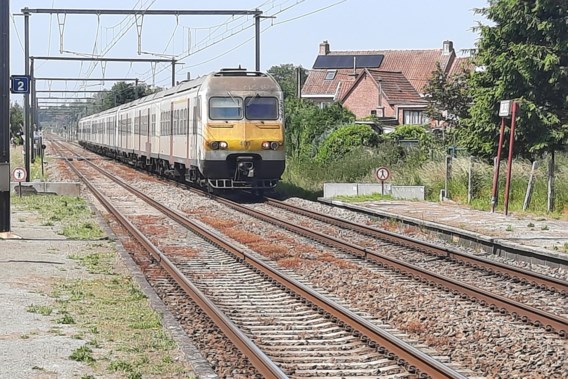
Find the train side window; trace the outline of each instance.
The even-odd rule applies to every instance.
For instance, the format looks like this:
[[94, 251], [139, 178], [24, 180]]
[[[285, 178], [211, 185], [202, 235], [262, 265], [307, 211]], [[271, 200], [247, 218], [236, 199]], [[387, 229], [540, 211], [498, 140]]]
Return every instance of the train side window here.
[[229, 119], [234, 120], [238, 120], [243, 118], [243, 106], [242, 108], [243, 101], [241, 98], [235, 97], [212, 97], [209, 101], [209, 118], [215, 120], [224, 120]]
[[273, 97], [264, 97], [257, 96], [253, 97], [247, 97], [245, 100], [245, 115], [247, 119], [252, 120], [274, 120], [278, 119], [278, 102], [277, 98]]

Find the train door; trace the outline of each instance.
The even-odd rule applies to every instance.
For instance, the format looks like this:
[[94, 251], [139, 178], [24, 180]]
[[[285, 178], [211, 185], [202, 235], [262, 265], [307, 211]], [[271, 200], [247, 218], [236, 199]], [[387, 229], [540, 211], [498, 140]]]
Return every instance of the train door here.
[[169, 108], [169, 115], [168, 119], [169, 123], [169, 162], [170, 166], [173, 166], [174, 162], [173, 156], [174, 150], [174, 134], [173, 130], [174, 110], [174, 103], [170, 101]]
[[190, 118], [191, 102], [191, 98], [189, 95], [185, 107], [185, 115], [184, 124], [186, 152], [185, 157], [186, 157], [185, 164], [186, 169], [189, 169], [191, 164], [190, 159], [191, 132], [190, 125], [191, 125]]
[[135, 113], [137, 113], [137, 125], [135, 125], [135, 131], [137, 132], [135, 136], [136, 141], [135, 144], [136, 144], [135, 149], [136, 152], [140, 152], [142, 149], [142, 144], [141, 144], [143, 132], [142, 114], [142, 110], [139, 110]]
[[165, 160], [169, 155], [168, 149], [169, 147], [169, 133], [168, 116], [169, 112], [167, 109], [168, 104], [165, 102], [161, 103], [159, 108], [160, 112], [160, 119], [159, 126], [160, 130], [159, 143], [159, 151], [160, 159]]
[[134, 126], [133, 118], [133, 114], [129, 114], [129, 112], [126, 112], [126, 149], [127, 151], [131, 149], [132, 149], [133, 143], [132, 139], [133, 133], [133, 124]]
[[151, 136], [149, 149], [150, 149], [150, 157], [154, 152], [157, 156], [159, 155], [160, 141], [160, 112], [159, 103], [157, 102], [151, 106], [151, 123], [150, 130]]
[[123, 134], [124, 126], [123, 114], [119, 114], [118, 118], [118, 122], [117, 129], [118, 129], [117, 134], [117, 144], [118, 150], [121, 150], [123, 146]]
[[145, 141], [145, 145], [140, 148], [144, 148], [146, 159], [146, 164], [149, 164], [149, 162], [151, 154], [151, 111], [149, 106], [146, 111], [146, 115], [144, 116], [144, 120], [145, 128], [144, 128], [146, 136]]
[[196, 101], [193, 107], [193, 113], [192, 136], [192, 144], [191, 148], [192, 154], [194, 160], [194, 165], [198, 167], [198, 163], [200, 152], [198, 148], [198, 135], [200, 132], [200, 128], [199, 126], [201, 122], [201, 96], [198, 96]]

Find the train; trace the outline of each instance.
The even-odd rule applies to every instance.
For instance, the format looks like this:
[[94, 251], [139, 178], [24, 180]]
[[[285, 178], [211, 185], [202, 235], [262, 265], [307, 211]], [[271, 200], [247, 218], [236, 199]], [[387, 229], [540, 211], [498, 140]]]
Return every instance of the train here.
[[259, 192], [276, 187], [285, 168], [284, 117], [283, 92], [275, 79], [267, 73], [239, 68], [222, 69], [139, 99], [80, 119], [77, 128], [78, 142], [87, 149], [154, 173], [214, 190], [252, 190]]

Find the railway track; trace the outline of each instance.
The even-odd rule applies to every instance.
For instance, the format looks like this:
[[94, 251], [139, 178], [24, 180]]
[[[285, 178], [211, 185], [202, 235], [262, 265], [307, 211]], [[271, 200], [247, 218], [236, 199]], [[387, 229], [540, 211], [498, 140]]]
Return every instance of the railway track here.
[[[370, 289], [377, 286], [369, 285], [378, 280], [372, 277], [377, 273], [377, 277], [382, 276], [388, 278], [392, 277], [393, 283], [389, 285], [402, 286], [397, 283], [403, 283], [402, 287], [412, 286], [418, 288], [424, 284], [422, 282], [409, 279], [403, 280], [405, 276], [397, 273], [396, 271], [405, 272], [401, 270], [392, 270], [389, 265], [371, 265], [366, 261], [361, 259], [359, 255], [354, 255], [352, 252], [351, 255], [338, 256], [338, 260], [336, 263], [336, 258], [330, 259], [330, 255], [327, 253], [318, 256], [316, 253], [311, 253], [309, 248], [306, 250], [302, 245], [304, 242], [297, 243], [292, 241], [289, 237], [284, 236], [284, 233], [280, 232], [267, 231], [271, 229], [263, 225], [274, 225], [274, 223], [270, 224], [264, 222], [254, 221], [254, 219], [246, 220], [252, 216], [234, 216], [237, 214], [244, 214], [239, 211], [228, 211], [225, 204], [213, 205], [214, 203], [209, 199], [204, 199], [196, 203], [209, 204], [201, 210], [201, 207], [190, 209], [182, 205], [187, 201], [177, 201], [171, 202], [165, 201], [170, 207], [177, 208], [185, 214], [191, 215], [190, 217], [199, 219], [205, 223], [210, 224], [209, 229], [217, 229], [239, 241], [246, 246], [250, 246], [253, 250], [263, 252], [259, 255], [262, 261], [280, 270], [282, 270], [293, 277], [295, 276], [299, 281], [317, 289], [320, 294], [325, 294], [325, 296], [338, 302], [347, 308], [354, 309], [361, 309], [356, 311], [359, 315], [364, 316], [369, 322], [376, 326], [379, 325], [389, 330], [394, 331], [397, 336], [401, 336], [400, 330], [393, 329], [392, 321], [396, 321], [397, 317], [391, 316], [391, 311], [384, 311], [379, 308], [367, 306], [367, 300], [363, 303], [360, 301], [367, 297], [372, 298], [372, 292], [366, 292], [369, 291], [381, 291], [378, 288]], [[545, 377], [564, 377], [563, 373], [559, 376], [544, 374], [542, 372], [561, 372], [568, 373], [567, 370], [562, 371], [562, 364], [560, 367], [554, 363], [554, 357], [561, 353], [566, 346], [565, 339], [556, 340], [553, 338], [546, 337], [546, 334], [542, 328], [542, 332], [537, 332], [538, 328], [535, 328], [529, 324], [524, 328], [520, 326], [515, 326], [515, 324], [523, 325], [522, 323], [516, 322], [510, 317], [502, 316], [499, 311], [502, 310], [495, 305], [491, 307], [497, 311], [494, 319], [496, 323], [501, 323], [503, 331], [501, 332], [493, 331], [493, 337], [489, 337], [489, 342], [485, 340], [485, 344], [491, 345], [491, 340], [497, 336], [497, 340], [506, 338], [500, 342], [496, 341], [494, 342], [498, 344], [495, 348], [496, 352], [502, 350], [503, 348], [498, 346], [504, 344], [514, 349], [510, 342], [506, 342], [513, 336], [510, 333], [514, 330], [518, 330], [517, 334], [520, 342], [520, 336], [526, 335], [531, 339], [530, 342], [524, 342], [527, 346], [522, 349], [529, 348], [532, 353], [530, 354], [543, 354], [537, 352], [542, 349], [548, 351], [548, 353], [543, 352], [547, 358], [543, 360], [539, 360], [542, 358], [530, 358], [530, 361], [537, 359], [540, 365], [544, 362], [552, 362], [552, 367], [557, 367], [549, 369], [552, 371], [540, 371], [540, 369], [535, 369], [533, 375], [537, 375], [539, 373]], [[342, 228], [340, 229], [335, 229], [339, 227], [331, 226], [328, 222], [322, 221], [314, 221], [314, 219], [303, 216], [296, 216], [294, 212], [284, 211], [280, 208], [276, 208], [268, 202], [265, 204], [258, 204], [248, 207], [257, 207], [262, 210], [270, 216], [276, 216], [279, 218], [289, 219], [290, 223], [295, 226], [300, 225], [304, 226], [308, 229], [315, 231], [319, 230], [324, 234], [333, 235], [338, 238], [345, 239], [353, 244], [353, 241], [360, 241], [356, 243], [366, 246], [367, 254], [372, 253], [375, 249], [372, 247], [370, 242], [360, 243], [366, 239], [373, 241], [376, 237], [370, 237], [366, 234], [356, 233]], [[414, 313], [414, 311], [405, 310], [404, 313], [408, 315], [402, 318], [406, 320], [402, 325], [402, 331], [410, 332], [411, 338], [403, 338], [404, 340], [421, 349], [426, 346], [421, 341], [426, 341], [427, 345], [430, 346], [432, 342], [434, 347], [441, 342], [448, 341], [452, 341], [445, 338], [447, 337], [434, 337], [440, 335], [440, 332], [433, 330], [429, 333], [422, 332], [422, 334], [426, 339], [419, 338], [420, 343], [412, 342], [416, 339], [414, 331], [418, 332], [420, 335], [420, 330], [425, 327], [428, 328], [439, 328], [436, 323], [432, 323], [434, 319], [430, 316], [424, 317], [419, 315], [421, 313]], [[442, 349], [441, 353], [437, 352], [431, 352], [432, 355], [447, 355], [452, 357], [450, 360], [446, 357], [437, 358], [445, 362], [451, 361], [453, 362], [457, 362], [463, 367], [469, 367], [478, 373], [480, 372], [493, 373], [490, 376], [498, 372], [502, 375], [508, 376], [511, 373], [515, 373], [515, 365], [505, 368], [503, 367], [503, 371], [499, 371], [498, 365], [499, 366], [507, 366], [507, 364], [499, 364], [498, 362], [504, 359], [508, 362], [508, 359], [512, 360], [509, 362], [517, 362], [519, 358], [515, 358], [512, 355], [508, 358], [504, 358], [503, 354], [498, 354], [493, 358], [497, 361], [485, 361], [484, 366], [486, 366], [482, 368], [476, 364], [468, 363], [471, 360], [466, 355], [464, 361], [462, 354], [449, 353], [456, 347], [451, 347], [452, 350]], [[498, 272], [479, 268], [468, 268], [471, 270], [483, 270], [484, 274], [479, 276], [480, 280], [483, 276], [483, 280], [488, 276], [497, 278], [497, 283], [500, 277], [505, 284], [505, 287], [520, 285], [522, 287], [534, 290], [534, 294], [530, 296], [538, 297], [539, 291], [543, 294], [544, 300], [550, 296], [555, 296], [560, 297], [560, 301], [565, 296], [562, 292], [562, 288], [556, 290], [553, 286], [540, 284], [535, 285], [531, 285], [529, 280], [520, 279], [518, 280], [513, 280], [507, 279], [499, 274]], [[450, 290], [446, 287], [439, 285], [435, 285], [434, 287], [430, 286], [430, 288], [433, 288], [433, 294], [437, 291], [443, 293], [447, 291], [448, 295], [444, 296], [444, 301], [459, 307], [458, 302], [472, 305], [463, 307], [471, 309], [466, 311], [466, 315], [470, 314], [470, 313], [474, 315], [479, 312], [479, 309], [484, 308], [479, 306], [479, 303], [461, 300], [455, 300], [465, 296], [454, 290]], [[157, 191], [164, 194], [171, 191], [164, 189], [168, 187], [172, 188], [171, 182], [164, 182], [156, 183], [152, 184], [147, 182], [148, 179], [141, 179], [143, 180], [136, 179], [132, 180], [134, 173], [128, 181], [136, 183], [138, 188], [141, 188], [152, 193], [157, 194]], [[289, 244], [287, 253], [279, 253], [281, 247], [278, 247], [278, 242], [270, 245], [267, 243], [262, 243], [262, 248], [260, 243], [248, 243], [246, 240], [247, 230], [251, 230], [256, 235], [266, 235], [270, 240], [281, 239], [284, 244]], [[393, 251], [397, 254], [402, 256], [402, 253], [407, 254], [403, 251], [409, 249], [403, 244], [393, 244], [385, 240], [377, 242], [377, 241], [371, 243], [383, 246], [383, 252]], [[318, 272], [319, 269], [314, 272], [321, 277], [328, 278], [331, 285], [323, 284], [320, 282], [314, 282], [312, 279], [306, 280], [313, 272], [316, 262], [328, 267], [329, 274], [324, 271], [322, 272]], [[448, 262], [443, 262], [447, 259], [441, 259], [437, 256], [431, 253], [427, 255], [423, 252], [417, 252], [415, 250], [413, 254], [421, 254], [426, 257], [421, 259], [426, 262], [430, 259], [430, 264], [443, 264], [448, 263], [457, 265], [456, 261], [448, 259]], [[476, 327], [470, 331], [466, 328], [460, 332], [459, 328], [457, 337], [463, 333], [473, 333], [473, 337], [480, 333], [475, 330], [485, 330], [489, 331], [493, 328], [482, 324], [477, 324], [482, 328]], [[299, 264], [305, 265], [306, 263], [299, 263], [295, 261], [299, 258], [294, 257], [298, 255], [292, 252], [295, 250], [300, 250], [300, 256], [303, 255], [307, 257], [307, 260], [303, 259], [308, 265], [304, 270], [298, 270], [293, 267], [300, 267]], [[334, 278], [332, 272], [335, 272], [335, 275], [345, 276], [346, 281], [339, 280], [340, 288], [332, 284], [338, 278]], [[348, 289], [353, 285], [357, 285], [365, 291], [359, 293], [353, 292]], [[181, 189], [173, 192], [178, 192], [179, 194], [177, 199], [182, 200], [179, 196], [185, 197], [184, 193]], [[466, 324], [475, 325], [478, 321], [467, 321], [467, 319], [463, 319]], [[391, 296], [390, 295], [378, 302], [378, 305], [386, 302], [383, 300], [388, 300]], [[346, 302], [344, 296], [354, 297], [355, 301], [350, 300]], [[488, 307], [492, 305], [488, 303], [489, 306], [484, 307], [486, 308], [488, 314], [494, 312]], [[537, 340], [541, 340], [541, 337], [536, 338], [533, 343], [531, 340], [540, 335], [543, 337], [542, 342], [537, 342]], [[168, 197], [166, 196], [158, 196], [162, 202]], [[525, 368], [525, 371], [520, 371], [520, 373], [525, 372], [531, 372], [534, 370]], [[364, 272], [374, 272], [372, 276], [364, 277], [370, 274], [364, 274]], [[456, 322], [454, 321], [447, 326], [450, 328], [450, 332], [455, 326], [449, 326]], [[351, 265], [351, 271], [348, 269], [344, 270], [340, 267], [346, 267]], [[364, 269], [355, 269], [354, 272], [352, 268], [356, 266], [359, 266]], [[473, 362], [483, 362], [483, 359], [480, 360], [476, 358]], [[198, 198], [198, 196], [188, 194], [188, 197]], [[518, 353], [513, 352], [519, 350], [512, 350], [510, 355], [514, 353], [516, 357]], [[532, 367], [530, 363], [527, 365], [523, 363], [524, 367]], [[385, 282], [385, 286], [388, 286], [391, 279]], [[452, 342], [450, 345], [452, 346], [461, 344]], [[104, 165], [108, 165], [111, 166], [111, 163], [105, 161]], [[239, 239], [241, 235], [245, 235], [245, 239]], [[424, 308], [423, 305], [418, 305], [420, 309]], [[466, 374], [469, 375], [473, 375], [473, 371]], [[527, 316], [526, 321], [532, 321]], [[470, 334], [467, 340], [471, 339], [472, 335]], [[273, 227], [281, 230], [280, 226]], [[481, 350], [480, 349], [481, 358], [486, 354], [481, 354]], [[559, 308], [563, 307], [562, 303], [560, 303]], [[155, 189], [159, 187], [163, 187], [163, 189]], [[465, 263], [461, 267], [465, 269]], [[377, 279], [382, 281], [377, 283], [381, 283], [384, 279]], [[420, 289], [420, 293], [424, 292], [424, 290]], [[389, 303], [386, 307], [392, 307]], [[446, 332], [442, 332], [442, 336], [446, 334]], [[548, 343], [554, 343], [548, 347]], [[395, 306], [396, 310], [401, 307]], [[438, 286], [442, 291], [437, 290]], [[310, 237], [312, 241], [316, 239]], [[342, 251], [347, 251], [344, 249], [339, 249]], [[341, 288], [345, 286], [345, 291]], [[202, 213], [209, 214], [204, 216]], [[329, 292], [325, 292], [330, 290], [334, 293]], [[366, 312], [370, 315], [365, 316]], [[121, 171], [119, 175], [123, 176]], [[252, 252], [250, 253], [254, 255], [256, 253]], [[341, 261], [345, 261], [346, 263], [341, 263]], [[457, 296], [452, 294], [456, 292]], [[523, 358], [524, 361], [529, 358]], [[503, 322], [509, 323], [504, 325]], [[506, 347], [503, 352], [507, 351]], [[305, 205], [302, 209], [306, 209]], [[305, 253], [301, 253], [301, 251], [305, 251]], [[284, 265], [280, 264], [284, 261]], [[406, 274], [406, 278], [408, 278], [408, 274]], [[540, 307], [537, 303], [536, 307]], [[486, 349], [489, 347], [485, 347], [482, 349]], [[415, 304], [414, 308], [418, 307]], [[506, 318], [510, 321], [505, 321]], [[248, 238], [252, 240], [255, 238]], [[399, 328], [401, 325], [397, 324]], [[320, 240], [318, 243], [322, 243]], [[412, 241], [414, 244], [416, 241]], [[450, 253], [454, 253], [452, 250]], [[283, 260], [282, 257], [286, 257]], [[424, 295], [418, 295], [421, 297]], [[408, 302], [405, 299], [404, 302]], [[507, 314], [507, 311], [503, 312]], [[436, 316], [437, 319], [440, 316]], [[484, 323], [489, 321], [483, 321]], [[234, 227], [236, 225], [239, 227]], [[370, 294], [371, 296], [366, 296]], [[547, 365], [551, 363], [546, 363]], [[213, 223], [210, 221], [213, 220]]]
[[377, 238], [395, 245], [441, 257], [445, 257], [453, 261], [476, 267], [514, 279], [521, 280], [534, 286], [556, 291], [563, 302], [564, 307], [559, 307], [561, 315], [548, 312], [506, 297], [449, 277], [389, 255], [379, 253], [371, 249], [331, 236], [341, 234], [337, 231], [320, 232], [312, 224], [308, 227], [301, 226], [298, 220], [290, 221], [274, 214], [265, 212], [222, 198], [217, 198], [218, 201], [232, 208], [256, 218], [286, 229], [305, 237], [349, 253], [362, 259], [372, 261], [382, 266], [387, 267], [434, 286], [439, 286], [502, 313], [508, 313], [522, 320], [555, 332], [564, 337], [568, 336], [568, 320], [565, 316], [566, 311], [566, 295], [568, 291], [568, 283], [525, 270], [504, 265], [481, 258], [472, 256], [447, 248], [443, 248], [407, 237], [352, 223], [341, 219], [304, 209], [272, 199], [267, 199], [268, 204], [333, 225]]
[[[330, 376], [410, 377], [416, 374], [438, 377], [462, 378], [462, 374], [408, 344], [362, 317], [278, 270], [252, 254], [237, 247], [229, 240], [181, 214], [162, 205], [87, 160], [81, 160], [81, 169], [76, 167], [80, 162], [69, 163], [73, 169], [100, 201], [138, 241], [207, 314], [263, 377], [301, 377]], [[199, 251], [209, 251], [209, 254], [200, 254], [198, 260], [193, 254], [189, 260], [187, 254], [163, 253], [149, 238], [139, 231], [145, 226], [140, 216], [140, 202], [135, 203], [136, 212], [127, 217], [124, 209], [132, 209], [135, 204], [129, 204], [120, 212], [108, 198], [117, 197], [123, 200], [131, 195], [115, 195], [116, 185], [104, 184], [105, 189], [114, 188], [106, 196], [81, 172], [88, 163], [90, 170], [96, 170], [143, 201], [194, 233], [180, 250], [187, 249], [187, 243], [200, 247]], [[187, 277], [199, 278], [197, 285]], [[152, 217], [154, 211], [146, 211]]]

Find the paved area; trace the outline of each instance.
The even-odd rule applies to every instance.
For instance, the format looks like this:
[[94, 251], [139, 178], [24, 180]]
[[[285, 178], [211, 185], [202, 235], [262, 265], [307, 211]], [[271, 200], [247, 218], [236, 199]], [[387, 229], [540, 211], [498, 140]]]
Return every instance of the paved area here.
[[67, 257], [80, 249], [87, 249], [88, 242], [69, 241], [58, 235], [48, 226], [42, 226], [33, 214], [20, 212], [12, 216], [12, 232], [23, 239], [14, 239], [0, 240], [0, 320], [0, 378], [72, 378], [91, 373], [91, 369], [86, 365], [68, 358], [74, 350], [85, 344], [85, 341], [71, 337], [77, 332], [72, 325], [56, 324], [51, 318], [44, 315], [49, 311], [52, 300], [48, 296], [53, 280], [79, 278], [86, 274], [76, 261]]
[[[101, 250], [103, 245], [118, 252], [115, 269], [124, 272], [128, 271], [139, 284], [154, 310], [162, 316], [163, 323], [178, 344], [180, 352], [172, 352], [174, 359], [187, 359], [200, 377], [215, 377], [209, 365], [205, 364], [187, 336], [152, 290], [122, 247], [111, 240], [81, 241], [67, 239], [57, 233], [53, 226], [45, 225], [35, 213], [12, 209], [11, 222], [11, 232], [0, 235], [0, 379], [49, 379], [102, 377], [87, 364], [70, 359], [71, 354], [87, 342], [81, 338], [81, 332], [75, 325], [58, 322], [62, 317], [50, 296], [52, 288], [61, 280], [92, 280], [95, 274], [90, 273], [78, 260], [70, 258], [80, 252], [87, 254]], [[105, 373], [104, 378], [125, 377], [121, 374]]]
[[380, 216], [406, 219], [419, 224], [436, 226], [469, 234], [477, 234], [482, 239], [490, 239], [510, 244], [517, 244], [543, 253], [568, 259], [568, 220], [558, 220], [547, 217], [510, 213], [507, 217], [502, 213], [473, 210], [467, 207], [450, 202], [437, 203], [433, 202], [396, 200], [384, 201], [369, 201], [357, 203], [348, 203], [321, 198], [321, 201], [350, 208], [371, 211]]

